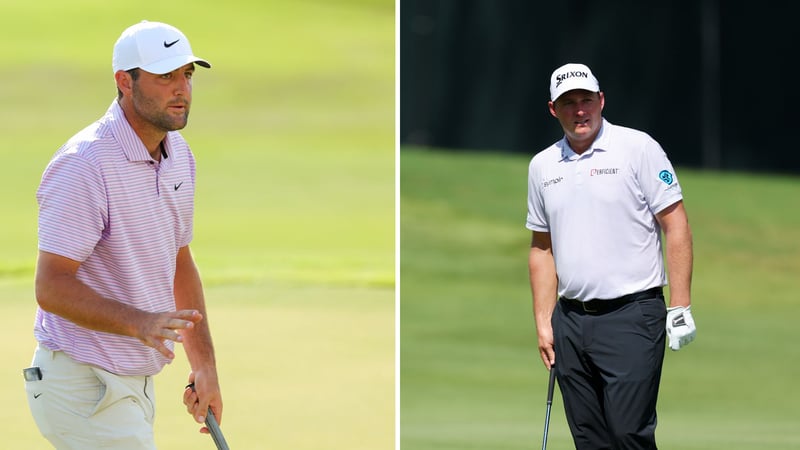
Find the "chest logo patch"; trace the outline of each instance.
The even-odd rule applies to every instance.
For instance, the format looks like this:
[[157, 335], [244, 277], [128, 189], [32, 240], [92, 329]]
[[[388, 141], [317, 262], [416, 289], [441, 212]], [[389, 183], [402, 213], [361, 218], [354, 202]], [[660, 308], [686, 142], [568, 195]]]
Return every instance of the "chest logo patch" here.
[[618, 174], [620, 169], [618, 168], [597, 168], [595, 169], [591, 169], [590, 172], [590, 176], [612, 175], [616, 175]]
[[542, 188], [547, 188], [563, 181], [563, 177], [559, 176], [559, 177], [548, 180], [543, 182], [542, 184]]

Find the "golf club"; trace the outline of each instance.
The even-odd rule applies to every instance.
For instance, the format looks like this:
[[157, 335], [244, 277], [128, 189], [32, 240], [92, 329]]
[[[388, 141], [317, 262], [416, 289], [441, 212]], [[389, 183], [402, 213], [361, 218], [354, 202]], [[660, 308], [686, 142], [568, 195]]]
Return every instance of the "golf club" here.
[[551, 410], [552, 403], [554, 390], [555, 380], [555, 375], [554, 364], [550, 369], [548, 388], [547, 396], [546, 411], [543, 439], [542, 450], [546, 450]]
[[230, 450], [228, 445], [221, 430], [215, 417], [210, 407], [209, 406], [207, 416], [205, 421], [205, 425], [209, 430], [213, 440], [218, 450]]
[[[207, 413], [205, 423], [218, 450], [230, 450], [213, 412], [209, 406]], [[186, 388], [190, 388], [194, 391], [194, 385], [193, 383], [186, 386]]]

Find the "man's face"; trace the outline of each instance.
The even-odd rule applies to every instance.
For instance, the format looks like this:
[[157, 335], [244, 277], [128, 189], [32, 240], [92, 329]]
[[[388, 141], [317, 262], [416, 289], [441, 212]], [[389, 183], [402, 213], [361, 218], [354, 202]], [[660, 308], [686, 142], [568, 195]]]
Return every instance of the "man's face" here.
[[602, 92], [597, 93], [584, 90], [572, 90], [563, 94], [554, 102], [550, 102], [550, 110], [552, 115], [557, 118], [571, 144], [586, 141], [590, 142], [594, 139], [602, 124], [602, 111], [604, 104], [604, 97]]
[[165, 74], [153, 74], [139, 69], [139, 78], [132, 83], [132, 102], [133, 108], [137, 115], [152, 126], [164, 132], [183, 129], [187, 125], [191, 102], [192, 86], [192, 78], [195, 68], [191, 63]]

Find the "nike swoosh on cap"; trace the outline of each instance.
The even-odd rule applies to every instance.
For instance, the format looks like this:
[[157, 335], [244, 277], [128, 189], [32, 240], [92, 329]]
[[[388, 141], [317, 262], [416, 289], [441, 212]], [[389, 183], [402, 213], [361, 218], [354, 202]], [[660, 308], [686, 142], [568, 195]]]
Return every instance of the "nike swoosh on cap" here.
[[170, 43], [167, 43], [165, 40], [163, 44], [165, 48], [169, 48], [173, 45], [177, 43], [180, 39], [178, 39]]

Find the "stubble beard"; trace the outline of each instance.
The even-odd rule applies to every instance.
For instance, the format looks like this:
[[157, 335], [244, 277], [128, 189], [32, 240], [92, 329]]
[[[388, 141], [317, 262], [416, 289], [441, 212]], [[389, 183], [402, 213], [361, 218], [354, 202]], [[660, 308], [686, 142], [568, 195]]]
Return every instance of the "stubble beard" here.
[[164, 110], [152, 99], [144, 96], [139, 90], [133, 89], [132, 102], [134, 110], [140, 117], [148, 122], [154, 127], [166, 132], [180, 130], [187, 126], [190, 107], [189, 101], [170, 101], [170, 105], [178, 103], [183, 105], [185, 109], [183, 114], [177, 116]]

